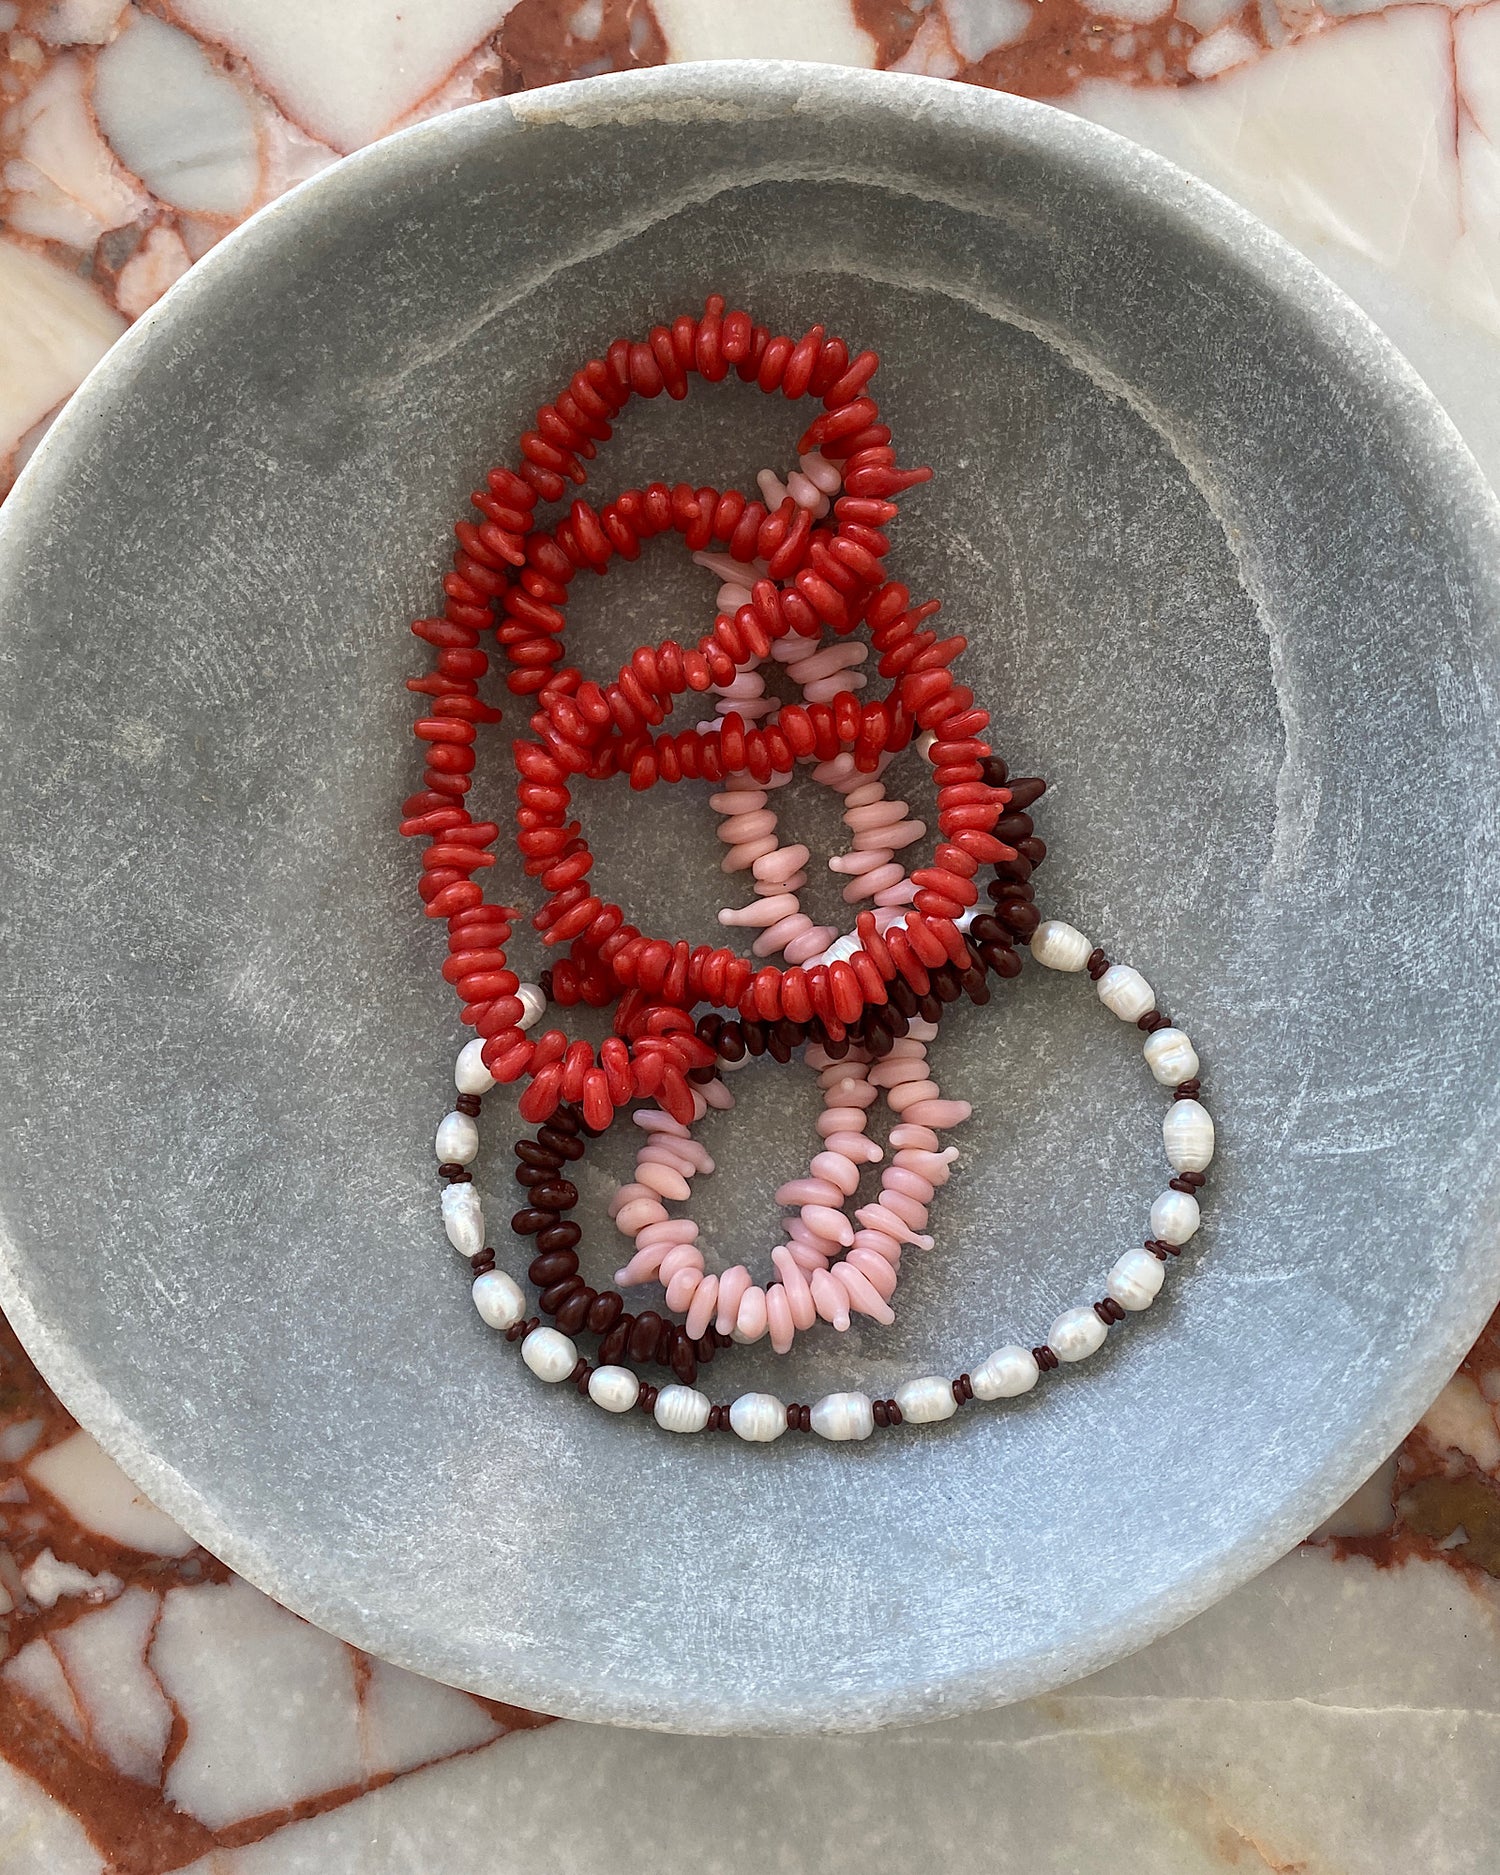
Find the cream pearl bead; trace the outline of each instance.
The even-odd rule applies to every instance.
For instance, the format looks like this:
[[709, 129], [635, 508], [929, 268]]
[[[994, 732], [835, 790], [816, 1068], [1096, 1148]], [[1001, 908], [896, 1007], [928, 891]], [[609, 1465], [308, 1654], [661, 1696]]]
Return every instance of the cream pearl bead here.
[[1038, 927], [1030, 941], [1030, 949], [1036, 961], [1048, 968], [1063, 972], [1074, 973], [1083, 970], [1094, 947], [1087, 937], [1070, 924], [1057, 920], [1046, 920]]
[[1156, 1031], [1146, 1039], [1143, 1052], [1148, 1067], [1158, 1084], [1174, 1087], [1199, 1075], [1200, 1059], [1187, 1034], [1174, 1027], [1166, 1027]]
[[1152, 1205], [1150, 1213], [1150, 1226], [1153, 1237], [1173, 1246], [1184, 1244], [1197, 1232], [1201, 1222], [1201, 1211], [1197, 1199], [1190, 1194], [1169, 1190], [1160, 1194]]
[[546, 996], [538, 985], [523, 981], [514, 994], [522, 1004], [523, 1012], [516, 1025], [521, 1030], [530, 1029], [546, 1011]]
[[1097, 993], [1102, 1004], [1123, 1021], [1135, 1022], [1155, 1007], [1155, 993], [1142, 974], [1128, 965], [1112, 964], [1097, 981]]
[[659, 1390], [654, 1409], [655, 1422], [664, 1429], [674, 1433], [694, 1433], [703, 1430], [707, 1424], [711, 1409], [711, 1403], [707, 1396], [697, 1389], [682, 1385], [669, 1385]]
[[543, 1381], [555, 1384], [567, 1379], [577, 1365], [578, 1356], [575, 1344], [568, 1336], [551, 1327], [538, 1326], [521, 1343], [522, 1359], [533, 1374]]
[[1165, 1278], [1164, 1265], [1153, 1255], [1141, 1247], [1122, 1254], [1110, 1271], [1105, 1292], [1125, 1310], [1138, 1311], [1148, 1308], [1162, 1288]]
[[970, 1372], [970, 1384], [975, 1397], [985, 1401], [1024, 1394], [1035, 1386], [1040, 1376], [1040, 1369], [1031, 1349], [1015, 1344], [1009, 1344], [995, 1350]]
[[770, 1442], [776, 1440], [787, 1430], [786, 1407], [778, 1397], [764, 1393], [748, 1393], [737, 1398], [729, 1408], [730, 1427], [738, 1437], [747, 1442]]
[[810, 1429], [826, 1440], [838, 1442], [866, 1439], [874, 1430], [873, 1403], [868, 1396], [860, 1392], [843, 1392], [828, 1395], [818, 1401], [810, 1410]]
[[592, 1401], [606, 1411], [617, 1414], [631, 1410], [639, 1399], [640, 1381], [632, 1370], [619, 1365], [606, 1365], [594, 1369], [588, 1380], [588, 1393]]
[[1164, 1117], [1162, 1128], [1165, 1153], [1169, 1164], [1175, 1172], [1204, 1171], [1213, 1159], [1215, 1147], [1215, 1126], [1207, 1109], [1195, 1098], [1175, 1101]]
[[951, 1381], [942, 1376], [925, 1376], [906, 1381], [895, 1389], [894, 1397], [904, 1420], [918, 1424], [939, 1422], [950, 1418], [958, 1411]]
[[497, 1082], [483, 1062], [483, 1050], [486, 1044], [484, 1037], [475, 1037], [460, 1052], [455, 1063], [454, 1080], [458, 1092], [481, 1095], [491, 1090]]
[[476, 1157], [479, 1149], [479, 1133], [474, 1121], [469, 1115], [454, 1111], [446, 1114], [439, 1124], [435, 1138], [436, 1155], [440, 1163], [450, 1162], [467, 1165]]
[[1106, 1339], [1107, 1328], [1092, 1308], [1081, 1306], [1066, 1311], [1052, 1322], [1046, 1341], [1061, 1362], [1081, 1361], [1096, 1352]]
[[475, 1306], [483, 1321], [492, 1329], [504, 1330], [523, 1317], [525, 1312], [525, 1297], [518, 1284], [504, 1271], [492, 1270], [479, 1274], [472, 1286], [472, 1295]]
[[466, 1257], [477, 1255], [484, 1247], [485, 1221], [478, 1192], [471, 1182], [465, 1181], [446, 1185], [440, 1198], [444, 1227], [450, 1242], [457, 1251]]

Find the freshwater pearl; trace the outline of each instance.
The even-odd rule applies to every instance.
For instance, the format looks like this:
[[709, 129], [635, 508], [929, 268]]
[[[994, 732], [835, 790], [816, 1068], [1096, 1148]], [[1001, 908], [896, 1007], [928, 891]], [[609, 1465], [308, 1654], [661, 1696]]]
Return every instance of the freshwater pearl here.
[[1215, 1130], [1213, 1120], [1204, 1106], [1195, 1099], [1175, 1101], [1164, 1117], [1162, 1129], [1167, 1160], [1175, 1172], [1204, 1171], [1212, 1161], [1215, 1148]]
[[676, 1433], [691, 1433], [703, 1430], [709, 1418], [711, 1403], [707, 1396], [697, 1389], [681, 1385], [667, 1385], [658, 1394], [654, 1409], [655, 1422], [665, 1430]]
[[622, 1366], [607, 1365], [596, 1368], [590, 1375], [588, 1382], [589, 1397], [604, 1410], [613, 1413], [621, 1413], [632, 1410], [639, 1396], [640, 1384], [635, 1372]]
[[522, 1318], [525, 1312], [525, 1297], [519, 1285], [507, 1274], [497, 1269], [481, 1273], [472, 1284], [472, 1296], [476, 1309], [486, 1324], [495, 1330], [503, 1330]]
[[1106, 1326], [1091, 1307], [1078, 1307], [1067, 1311], [1054, 1320], [1048, 1332], [1048, 1344], [1061, 1362], [1075, 1362], [1086, 1358], [1098, 1350], [1106, 1338]]
[[479, 1149], [479, 1134], [473, 1118], [465, 1114], [455, 1111], [446, 1114], [437, 1129], [435, 1140], [436, 1155], [440, 1163], [451, 1162], [466, 1165], [476, 1157]]
[[1083, 970], [1094, 947], [1087, 937], [1070, 924], [1056, 920], [1046, 920], [1038, 927], [1030, 940], [1030, 949], [1035, 960], [1048, 968], [1064, 972], [1074, 973]]
[[484, 1247], [485, 1222], [478, 1192], [471, 1181], [446, 1185], [440, 1197], [444, 1227], [450, 1242], [457, 1251], [466, 1257], [476, 1256]]
[[1040, 1372], [1036, 1359], [1029, 1349], [1016, 1344], [1009, 1344], [993, 1351], [970, 1374], [970, 1384], [975, 1397], [985, 1401], [1025, 1394], [1036, 1385]]
[[578, 1359], [576, 1347], [570, 1338], [554, 1328], [539, 1325], [521, 1343], [522, 1359], [533, 1374], [544, 1382], [557, 1383], [568, 1378], [576, 1366]]
[[1118, 1259], [1109, 1273], [1105, 1292], [1126, 1310], [1139, 1311], [1148, 1308], [1161, 1289], [1165, 1279], [1164, 1265], [1142, 1247], [1127, 1252]]
[[1145, 1042], [1143, 1052], [1148, 1067], [1158, 1084], [1174, 1087], [1199, 1075], [1200, 1059], [1187, 1035], [1175, 1026], [1156, 1030]]
[[1200, 1226], [1201, 1214], [1199, 1203], [1192, 1194], [1169, 1190], [1160, 1194], [1153, 1203], [1150, 1212], [1150, 1226], [1153, 1237], [1173, 1246], [1184, 1244], [1194, 1235]]
[[866, 1439], [874, 1430], [873, 1404], [868, 1396], [860, 1392], [841, 1392], [825, 1396], [810, 1409], [811, 1430], [826, 1440], [837, 1442]]
[[483, 1062], [482, 1053], [486, 1038], [476, 1036], [460, 1051], [455, 1065], [454, 1078], [458, 1092], [482, 1095], [494, 1087], [495, 1079]]
[[1097, 981], [1097, 992], [1101, 1002], [1124, 1022], [1135, 1022], [1155, 1007], [1155, 993], [1142, 974], [1128, 965], [1112, 964]]
[[894, 1397], [904, 1420], [919, 1424], [942, 1421], [952, 1417], [958, 1411], [951, 1381], [942, 1376], [925, 1376], [906, 1381], [896, 1388]]
[[516, 1025], [521, 1030], [530, 1029], [546, 1012], [547, 999], [538, 985], [523, 981], [514, 993], [523, 1006], [523, 1012]]
[[766, 1393], [751, 1392], [741, 1396], [734, 1401], [729, 1410], [730, 1427], [745, 1442], [773, 1442], [787, 1430], [786, 1409], [783, 1401]]

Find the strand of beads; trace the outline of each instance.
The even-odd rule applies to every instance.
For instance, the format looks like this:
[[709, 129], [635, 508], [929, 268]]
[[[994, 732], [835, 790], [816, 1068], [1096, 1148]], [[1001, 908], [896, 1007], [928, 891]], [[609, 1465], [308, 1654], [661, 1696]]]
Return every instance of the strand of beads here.
[[[806, 1062], [818, 1074], [825, 1107], [817, 1123], [821, 1144], [805, 1176], [778, 1187], [776, 1203], [797, 1208], [770, 1257], [779, 1279], [757, 1284], [745, 1264], [707, 1275], [696, 1222], [667, 1212], [666, 1203], [687, 1201], [693, 1178], [713, 1170], [714, 1162], [686, 1126], [655, 1110], [634, 1116], [649, 1137], [637, 1150], [635, 1180], [618, 1187], [609, 1207], [617, 1228], [632, 1241], [633, 1255], [614, 1278], [623, 1289], [658, 1281], [670, 1311], [684, 1315], [690, 1339], [712, 1326], [745, 1344], [768, 1336], [779, 1354], [819, 1318], [843, 1332], [855, 1313], [889, 1324], [903, 1245], [930, 1251], [934, 1239], [923, 1234], [935, 1189], [947, 1182], [957, 1149], [944, 1150], [936, 1128], [956, 1126], [971, 1115], [969, 1103], [943, 1100], [929, 1076], [926, 1047], [937, 1031], [934, 1024], [915, 1024], [879, 1063], [857, 1049], [836, 1060], [814, 1044], [807, 1047]], [[882, 1163], [884, 1152], [867, 1134], [867, 1111], [883, 1093], [894, 1118], [892, 1163], [883, 1167], [878, 1198], [860, 1207], [851, 1223], [845, 1208], [858, 1189], [863, 1166]], [[734, 1105], [721, 1083], [699, 1089], [720, 1110]]]
[[530, 1371], [545, 1382], [570, 1382], [599, 1408], [615, 1413], [638, 1409], [671, 1433], [730, 1430], [749, 1443], [771, 1442], [790, 1429], [837, 1442], [865, 1439], [878, 1430], [947, 1420], [973, 1400], [987, 1402], [1028, 1393], [1045, 1373], [1088, 1359], [1102, 1347], [1113, 1327], [1151, 1306], [1163, 1287], [1166, 1266], [1199, 1231], [1201, 1194], [1216, 1147], [1214, 1124], [1201, 1098], [1198, 1055], [1189, 1037], [1157, 1009], [1148, 983], [1133, 967], [1116, 964], [1076, 928], [1060, 921], [1041, 921], [1032, 936], [1032, 955], [1047, 968], [1090, 975], [1103, 1005], [1144, 1033], [1144, 1057], [1156, 1083], [1172, 1089], [1173, 1101], [1162, 1121], [1162, 1141], [1172, 1178], [1151, 1207], [1151, 1237], [1113, 1262], [1100, 1299], [1064, 1310], [1051, 1323], [1045, 1340], [1032, 1347], [1007, 1342], [957, 1377], [926, 1373], [904, 1381], [886, 1399], [848, 1390], [828, 1394], [811, 1405], [783, 1402], [772, 1394], [753, 1392], [719, 1404], [685, 1381], [657, 1389], [615, 1358], [593, 1365], [580, 1356], [569, 1335], [527, 1316], [520, 1286], [494, 1269], [494, 1251], [481, 1252], [474, 1299], [484, 1319], [518, 1345]]

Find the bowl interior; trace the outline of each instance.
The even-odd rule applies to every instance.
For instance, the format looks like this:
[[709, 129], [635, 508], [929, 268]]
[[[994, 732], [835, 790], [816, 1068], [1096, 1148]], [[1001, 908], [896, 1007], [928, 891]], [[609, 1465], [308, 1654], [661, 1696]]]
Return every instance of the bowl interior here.
[[[641, 75], [475, 108], [385, 143], [295, 193], [230, 241], [119, 348], [42, 450], [0, 522], [8, 954], [20, 978], [2, 1034], [3, 1299], [66, 1400], [189, 1529], [298, 1611], [416, 1669], [550, 1711], [705, 1731], [866, 1725], [1013, 1698], [1101, 1663], [1205, 1604], [1309, 1528], [1410, 1424], [1494, 1296], [1495, 1014], [1492, 998], [1494, 518], [1469, 462], [1420, 389], [1347, 304], [1227, 203], [1104, 133], [1016, 100], [869, 75], [726, 68]], [[403, 676], [423, 666], [406, 620], [432, 606], [465, 494], [584, 358], [717, 290], [792, 333], [817, 320], [882, 354], [877, 393], [905, 457], [936, 469], [895, 525], [891, 569], [970, 638], [963, 666], [1015, 771], [1046, 774], [1040, 901], [1140, 968], [1198, 1044], [1221, 1133], [1206, 1224], [1157, 1308], [1028, 1400], [862, 1449], [671, 1439], [538, 1386], [478, 1322], [438, 1224], [430, 1142], [462, 1031], [393, 821], [416, 772]], [[963, 1367], [1094, 1295], [1161, 1187], [1160, 1092], [1086, 981], [1033, 971], [947, 1022], [933, 1052], [945, 1089], [975, 1102], [928, 1257], [907, 1256], [895, 1329], [807, 1337], [788, 1360], [739, 1349], [706, 1375], [716, 1399], [760, 1384], [788, 1399]], [[702, 784], [631, 796], [620, 781], [579, 793], [603, 888], [644, 928], [711, 939], [724, 882]], [[786, 467], [809, 412], [733, 383], [630, 409], [590, 475], [595, 499], [652, 477], [748, 486], [760, 466]], [[759, 1067], [733, 1081], [743, 1112], [704, 1131], [721, 1167], [696, 1200], [712, 1262], [769, 1267], [775, 1185], [805, 1167], [816, 1106], [811, 1074]], [[715, 584], [670, 540], [574, 589], [569, 648], [600, 677], [638, 642], [706, 630]], [[592, 1280], [620, 1261], [602, 1206], [634, 1128], [594, 1148], [582, 1178]], [[505, 1263], [513, 1109], [487, 1098], [480, 1181]], [[506, 745], [525, 714], [509, 703], [473, 798], [506, 821]], [[804, 779], [780, 796], [787, 826], [828, 839], [837, 813]], [[532, 902], [508, 857], [492, 878]]]

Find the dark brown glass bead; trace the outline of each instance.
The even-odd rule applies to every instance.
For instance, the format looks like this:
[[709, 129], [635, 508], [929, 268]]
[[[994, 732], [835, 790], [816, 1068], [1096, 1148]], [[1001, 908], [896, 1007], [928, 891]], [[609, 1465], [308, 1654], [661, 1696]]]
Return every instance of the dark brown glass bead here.
[[461, 1093], [456, 1096], [454, 1105], [456, 1110], [470, 1117], [477, 1117], [482, 1109], [482, 1102], [479, 1095], [468, 1093]]
[[547, 1316], [555, 1316], [559, 1308], [573, 1295], [585, 1287], [581, 1278], [575, 1274], [559, 1280], [540, 1292], [537, 1304]]
[[716, 1404], [711, 1406], [706, 1429], [712, 1431], [721, 1431], [729, 1428], [729, 1406], [721, 1404]]
[[992, 755], [983, 760], [981, 764], [983, 781], [988, 785], [994, 787], [1005, 786], [1008, 780], [1008, 768], [1006, 762], [998, 756]]
[[987, 967], [1002, 979], [1010, 979], [1020, 974], [1023, 962], [1014, 947], [998, 945], [985, 945], [982, 949], [982, 956]]
[[716, 1050], [722, 1060], [734, 1062], [744, 1058], [746, 1051], [742, 1025], [737, 1021], [731, 1020], [725, 1022], [715, 1044]]
[[888, 1004], [880, 1010], [880, 1019], [894, 1039], [898, 1040], [908, 1036], [910, 1023], [907, 1017], [892, 1004]]
[[962, 993], [973, 1003], [981, 1006], [987, 1004], [991, 999], [991, 992], [988, 984], [986, 972], [980, 964], [976, 963], [973, 967], [965, 970], [959, 978]]
[[1034, 830], [1034, 824], [1030, 816], [1022, 812], [1009, 811], [999, 819], [992, 830], [994, 837], [1010, 845], [1018, 847], [1019, 841], [1031, 836]]
[[872, 1014], [866, 1017], [864, 1024], [863, 1045], [875, 1059], [889, 1055], [894, 1045], [895, 1038], [893, 1030], [882, 1017]]
[[872, 1405], [872, 1410], [874, 1423], [877, 1428], [883, 1428], [888, 1424], [886, 1404], [883, 1400], [876, 1399]]
[[709, 1012], [699, 1017], [695, 1025], [695, 1032], [700, 1040], [711, 1048], [716, 1046], [717, 1038], [725, 1026], [724, 1019], [716, 1014]]
[[697, 1378], [697, 1361], [693, 1343], [684, 1330], [677, 1326], [673, 1337], [670, 1358], [670, 1366], [677, 1379], [684, 1385], [692, 1385]]
[[578, 1201], [577, 1187], [567, 1180], [556, 1180], [533, 1187], [531, 1195], [534, 1205], [553, 1211], [560, 1211], [572, 1208]]
[[890, 1007], [909, 1019], [917, 1014], [918, 997], [904, 978], [898, 976], [889, 983], [887, 987]]
[[513, 1169], [516, 1182], [524, 1188], [536, 1188], [550, 1185], [557, 1180], [559, 1169], [558, 1163], [550, 1166], [533, 1164], [519, 1164]]
[[555, 1108], [547, 1125], [565, 1135], [576, 1136], [582, 1129], [582, 1116], [580, 1110], [571, 1103], [563, 1102]]
[[[1182, 1187], [1195, 1192], [1205, 1186], [1207, 1182], [1205, 1173], [1197, 1171], [1184, 1172], [1179, 1175]], [[1173, 1184], [1178, 1184], [1174, 1179]]]
[[461, 1183], [472, 1182], [472, 1175], [465, 1166], [458, 1162], [443, 1162], [438, 1165], [438, 1175], [451, 1183]]
[[943, 1003], [930, 991], [918, 998], [918, 1014], [923, 1021], [934, 1024], [941, 1022]]
[[535, 1246], [540, 1254], [575, 1248], [580, 1241], [582, 1233], [579, 1225], [571, 1220], [565, 1220], [537, 1233]]
[[1174, 1091], [1174, 1100], [1196, 1099], [1201, 1093], [1201, 1081], [1196, 1078], [1191, 1078], [1177, 1085]]
[[1021, 883], [1029, 880], [1033, 871], [1032, 862], [1018, 853], [1014, 859], [997, 861], [993, 868], [995, 879], [1011, 883]]
[[[970, 941], [975, 945], [992, 942], [1009, 942], [1009, 935], [995, 916], [989, 913], [981, 913], [972, 920], [968, 934]], [[996, 895], [991, 890], [991, 897]]]
[[550, 968], [545, 968], [538, 974], [537, 983], [548, 1003], [553, 1001], [553, 975]]
[[487, 1246], [469, 1260], [471, 1269], [476, 1276], [488, 1272], [496, 1267], [496, 1254], [492, 1247]]
[[952, 1382], [952, 1390], [956, 1404], [962, 1406], [973, 1398], [973, 1391], [970, 1377], [967, 1373], [963, 1373]]
[[904, 1417], [895, 1399], [889, 1399], [885, 1402], [887, 1417], [887, 1425], [893, 1428], [900, 1426], [904, 1421]]
[[1010, 807], [1012, 811], [1029, 809], [1045, 792], [1047, 784], [1044, 778], [1037, 776], [1012, 778], [1007, 784], [1011, 793]]
[[517, 1159], [526, 1165], [557, 1171], [562, 1163], [562, 1155], [531, 1139], [521, 1139], [516, 1142], [513, 1150]]
[[705, 1086], [717, 1078], [718, 1070], [712, 1063], [701, 1067], [688, 1069], [687, 1078], [691, 1084]]
[[789, 1430], [798, 1430], [798, 1416], [801, 1409], [796, 1403], [788, 1403], [786, 1410], [786, 1423]]
[[1018, 854], [1028, 860], [1034, 869], [1046, 859], [1047, 849], [1045, 843], [1039, 838], [1033, 836], [1015, 843]]
[[653, 1413], [658, 1396], [659, 1389], [652, 1384], [642, 1382], [637, 1402], [638, 1410], [649, 1417]]
[[1041, 914], [1035, 905], [1020, 899], [1004, 899], [996, 902], [996, 916], [1009, 932], [1022, 939], [1029, 939], [1041, 923]]
[[1121, 1305], [1112, 1298], [1107, 1297], [1093, 1304], [1093, 1310], [1097, 1317], [1109, 1327], [1123, 1319], [1125, 1312]]
[[932, 992], [943, 1005], [953, 1004], [961, 998], [962, 990], [958, 970], [950, 963], [939, 966], [930, 972]]
[[1181, 1255], [1181, 1247], [1159, 1239], [1153, 1239], [1144, 1241], [1144, 1247], [1154, 1255], [1158, 1256], [1160, 1260], [1165, 1261], [1168, 1256], [1177, 1257]]
[[628, 1348], [631, 1359], [640, 1362], [654, 1359], [658, 1340], [663, 1325], [661, 1316], [648, 1310], [637, 1317], [630, 1333]]
[[571, 1249], [542, 1254], [534, 1258], [528, 1269], [528, 1279], [539, 1289], [546, 1289], [567, 1278], [576, 1275], [579, 1269], [579, 1258]]
[[576, 1161], [583, 1156], [585, 1149], [583, 1141], [570, 1132], [564, 1131], [549, 1123], [539, 1128], [535, 1142], [544, 1150], [555, 1153], [562, 1159]]
[[555, 1311], [554, 1321], [559, 1330], [570, 1335], [576, 1333], [582, 1328], [591, 1305], [597, 1298], [597, 1292], [586, 1286], [582, 1286], [567, 1298], [563, 1305]]
[[618, 1363], [623, 1356], [634, 1328], [634, 1317], [623, 1313], [602, 1340], [598, 1350], [600, 1365], [608, 1365]]
[[622, 1297], [615, 1291], [599, 1292], [589, 1309], [585, 1324], [589, 1330], [602, 1336], [611, 1330], [623, 1312], [624, 1306]]
[[1170, 1026], [1170, 1020], [1158, 1010], [1153, 1009], [1138, 1019], [1136, 1025], [1141, 1032], [1150, 1034], [1163, 1027]]
[[806, 1038], [807, 1024], [795, 1022], [788, 1018], [783, 1017], [772, 1023], [772, 1034], [782, 1040], [790, 1050], [800, 1046]]
[[672, 1349], [675, 1344], [675, 1336], [681, 1331], [678, 1325], [669, 1320], [664, 1319], [658, 1332], [655, 1350], [649, 1358], [663, 1366], [670, 1365]]
[[714, 1359], [717, 1350], [717, 1346], [711, 1330], [703, 1335], [693, 1344], [696, 1358], [702, 1366], [708, 1364]]
[[532, 1205], [512, 1215], [511, 1226], [514, 1233], [522, 1236], [533, 1235], [554, 1225], [559, 1222], [559, 1215], [557, 1211]]
[[757, 1058], [766, 1053], [767, 1041], [767, 1031], [765, 1023], [751, 1019], [742, 1019], [741, 1024], [746, 1049], [750, 1056]]
[[581, 1397], [587, 1397], [589, 1377], [593, 1370], [586, 1360], [580, 1358], [570, 1378]]
[[1048, 1345], [1043, 1344], [1031, 1350], [1039, 1368], [1042, 1372], [1051, 1371], [1059, 1365], [1059, 1358]]
[[779, 1063], [785, 1064], [791, 1060], [792, 1047], [779, 1032], [779, 1024], [769, 1027], [766, 1038], [766, 1048], [772, 1059]]

